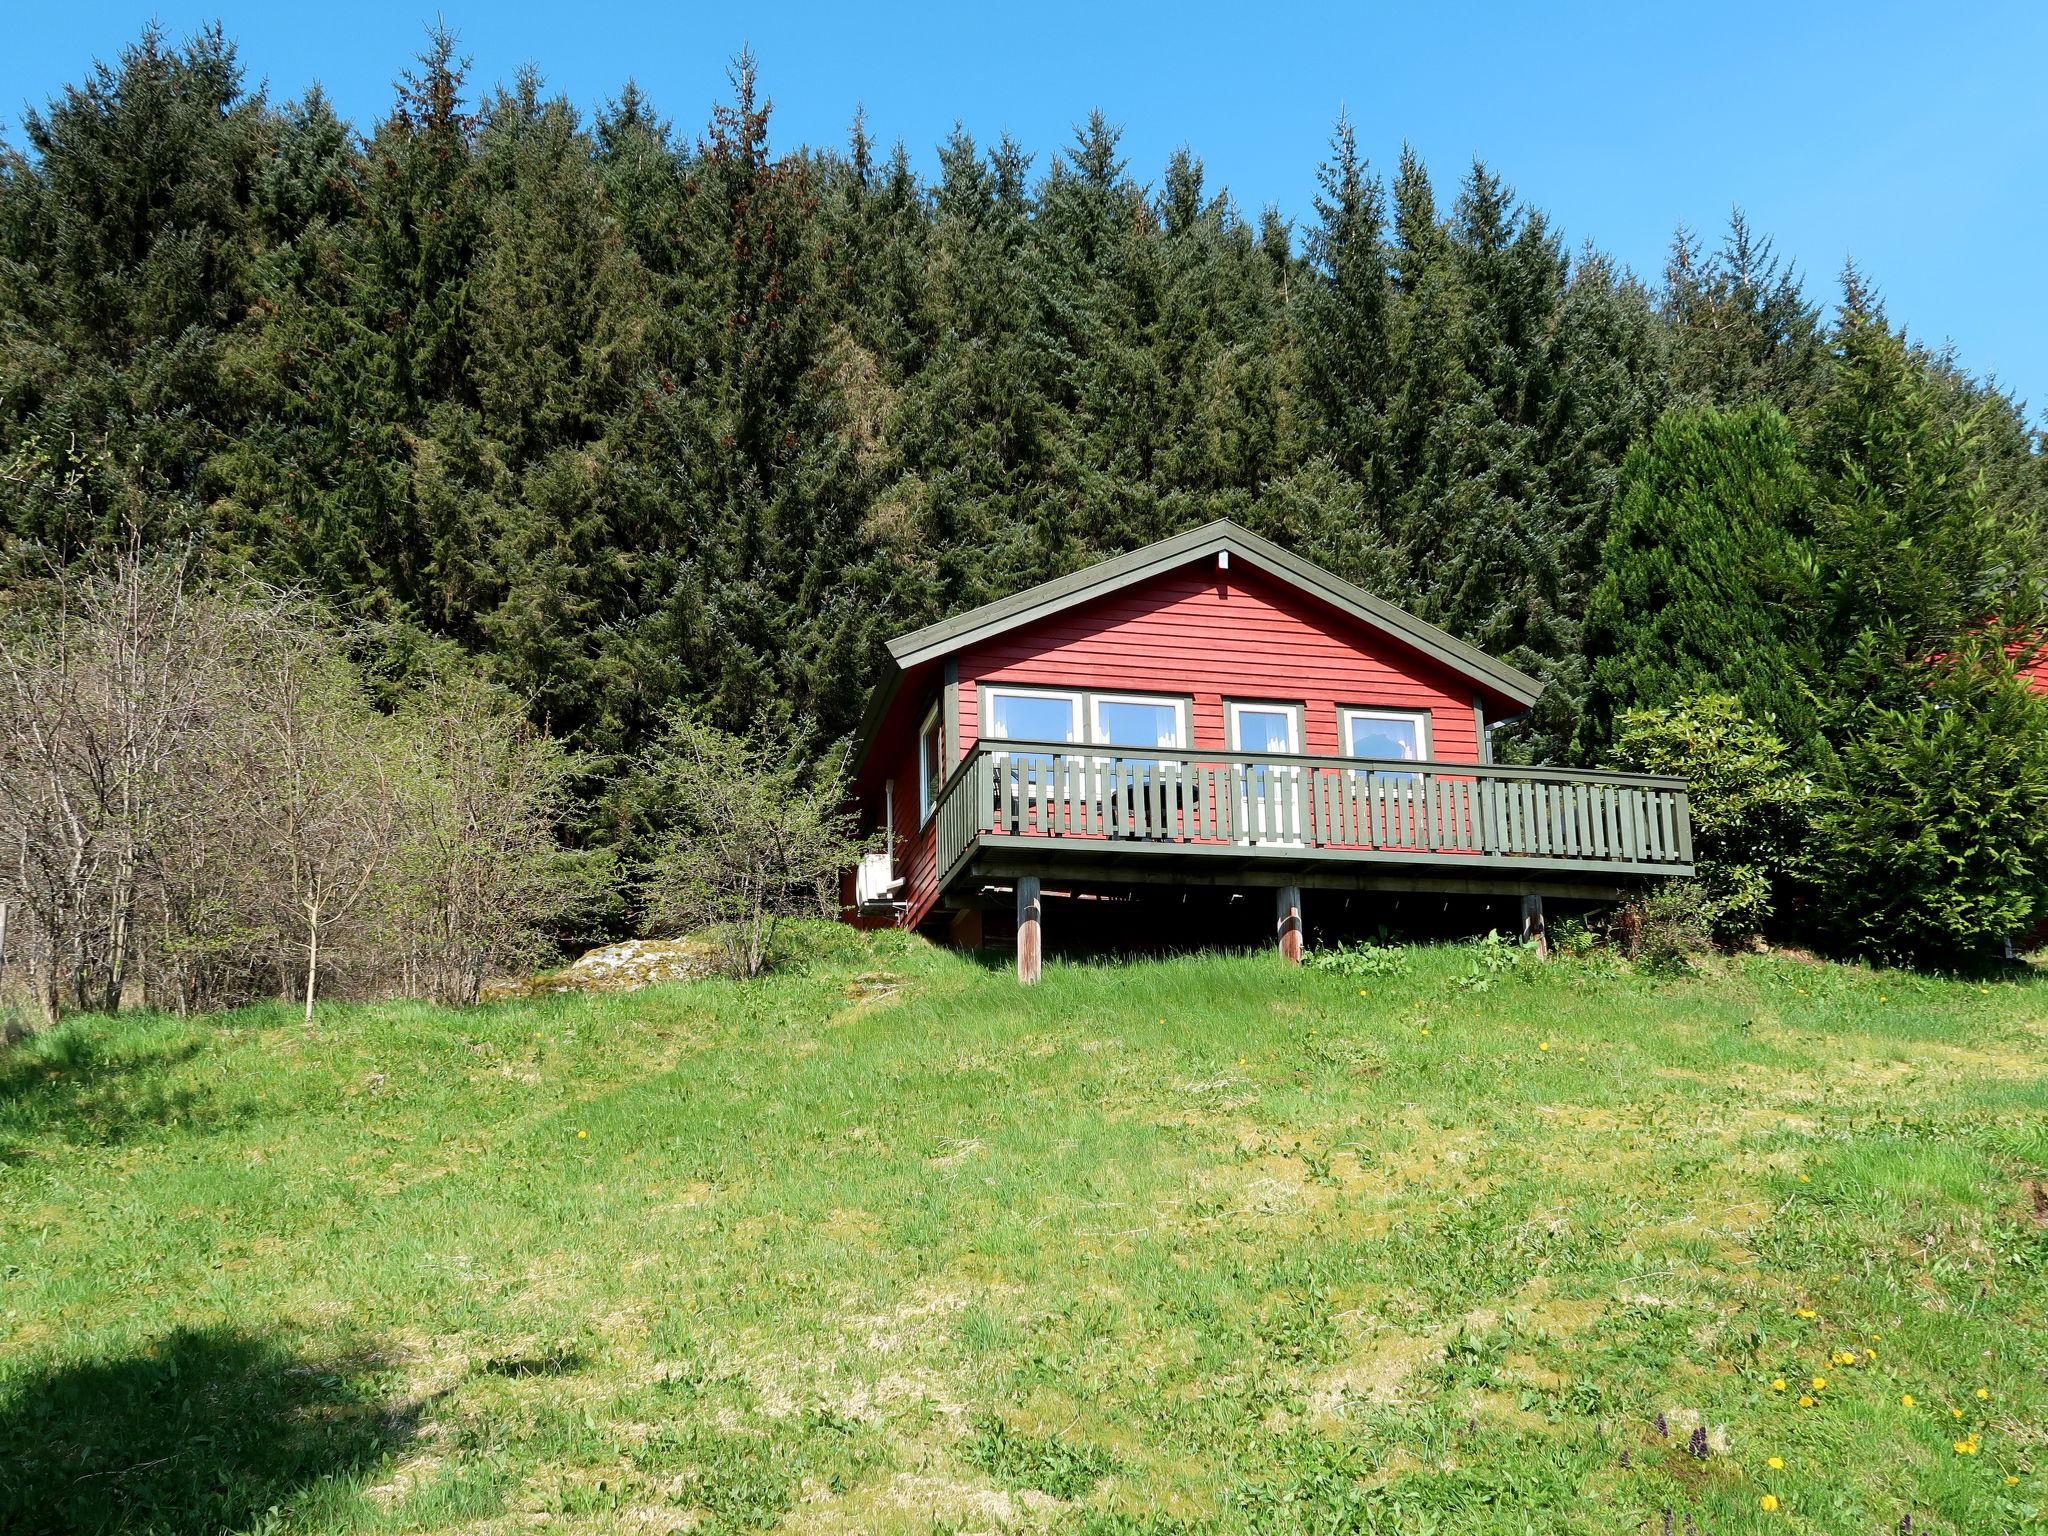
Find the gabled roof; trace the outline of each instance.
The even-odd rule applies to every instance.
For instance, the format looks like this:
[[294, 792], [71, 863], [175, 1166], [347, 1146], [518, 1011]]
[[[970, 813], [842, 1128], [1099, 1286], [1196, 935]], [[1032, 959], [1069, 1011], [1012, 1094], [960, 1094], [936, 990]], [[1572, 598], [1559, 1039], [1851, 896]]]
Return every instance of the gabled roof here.
[[1107, 560], [891, 640], [887, 647], [896, 667], [876, 690], [859, 735], [863, 757], [904, 673], [975, 643], [1040, 620], [1198, 560], [1225, 554], [1420, 652], [1493, 693], [1525, 705], [1534, 704], [1544, 683], [1228, 520], [1221, 520]]
[[1531, 705], [1542, 691], [1542, 682], [1227, 520], [1221, 520], [1111, 559], [891, 640], [889, 650], [899, 667], [907, 668], [1129, 586], [1181, 565], [1226, 551], [1254, 567], [1427, 654], [1448, 667], [1522, 703]]

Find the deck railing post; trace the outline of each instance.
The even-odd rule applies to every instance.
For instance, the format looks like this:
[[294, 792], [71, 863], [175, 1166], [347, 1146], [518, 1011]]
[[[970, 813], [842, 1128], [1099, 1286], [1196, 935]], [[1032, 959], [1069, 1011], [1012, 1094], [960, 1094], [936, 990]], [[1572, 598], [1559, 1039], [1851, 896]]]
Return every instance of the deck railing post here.
[[1017, 974], [1020, 984], [1034, 985], [1040, 980], [1042, 951], [1040, 879], [1026, 875], [1018, 879], [1016, 885], [1017, 919], [1016, 950]]
[[1285, 886], [1278, 889], [1277, 898], [1276, 925], [1279, 949], [1283, 959], [1292, 964], [1299, 964], [1303, 956], [1303, 937], [1300, 888], [1295, 886]]
[[1545, 919], [1543, 897], [1539, 894], [1527, 894], [1522, 899], [1522, 923], [1521, 936], [1524, 943], [1532, 945], [1539, 957], [1547, 958], [1549, 954], [1549, 944]]

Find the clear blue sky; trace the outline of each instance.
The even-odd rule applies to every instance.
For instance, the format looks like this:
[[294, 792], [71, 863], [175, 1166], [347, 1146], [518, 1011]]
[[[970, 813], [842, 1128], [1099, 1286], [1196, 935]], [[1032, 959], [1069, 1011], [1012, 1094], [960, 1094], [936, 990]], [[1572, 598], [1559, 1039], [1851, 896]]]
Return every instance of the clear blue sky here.
[[250, 75], [291, 96], [316, 79], [360, 128], [369, 126], [436, 14], [458, 32], [483, 84], [537, 63], [551, 87], [588, 108], [634, 77], [680, 129], [700, 128], [733, 52], [750, 43], [775, 104], [778, 143], [839, 143], [858, 104], [883, 142], [901, 138], [924, 168], [956, 119], [985, 141], [1007, 129], [1042, 160], [1094, 106], [1122, 125], [1133, 173], [1153, 181], [1173, 148], [1188, 143], [1249, 213], [1271, 202], [1297, 221], [1309, 216], [1316, 167], [1340, 107], [1353, 116], [1363, 149], [1384, 169], [1409, 139], [1445, 185], [1480, 155], [1578, 243], [1588, 238], [1644, 274], [1656, 274], [1679, 221], [1716, 235], [1736, 204], [1830, 297], [1843, 259], [1853, 255], [1918, 340], [1955, 343], [1965, 367], [1996, 376], [2029, 400], [2037, 424], [2048, 407], [2048, 306], [2042, 254], [2048, 243], [2048, 6], [1777, 3], [1327, 7], [1189, 3], [1146, 10], [1098, 5], [741, 5], [352, 0], [339, 5], [0, 0], [0, 117], [17, 145], [19, 114], [134, 37], [152, 13], [176, 36], [217, 15], [239, 43]]

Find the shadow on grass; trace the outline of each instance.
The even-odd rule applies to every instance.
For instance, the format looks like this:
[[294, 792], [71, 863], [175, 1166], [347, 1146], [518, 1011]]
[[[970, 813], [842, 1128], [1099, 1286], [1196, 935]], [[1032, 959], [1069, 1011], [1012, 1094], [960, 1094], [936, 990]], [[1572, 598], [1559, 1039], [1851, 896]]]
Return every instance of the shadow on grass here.
[[368, 1355], [308, 1360], [262, 1337], [221, 1329], [174, 1331], [136, 1355], [76, 1363], [0, 1385], [0, 1530], [15, 1536], [81, 1531], [217, 1532], [260, 1523], [327, 1483], [352, 1481], [415, 1434], [426, 1402], [386, 1403], [374, 1388], [376, 1360]]
[[245, 1117], [247, 1109], [223, 1106], [217, 1098], [197, 1088], [166, 1081], [177, 1067], [199, 1055], [204, 1045], [196, 1038], [164, 1043], [112, 1045], [73, 1025], [0, 1053], [0, 1165], [22, 1161], [25, 1137], [54, 1136], [74, 1145], [110, 1145], [171, 1127], [208, 1130], [223, 1128]]
[[569, 1347], [551, 1347], [523, 1354], [493, 1358], [478, 1368], [482, 1373], [515, 1379], [544, 1376], [570, 1375], [580, 1372], [589, 1361], [582, 1351]]

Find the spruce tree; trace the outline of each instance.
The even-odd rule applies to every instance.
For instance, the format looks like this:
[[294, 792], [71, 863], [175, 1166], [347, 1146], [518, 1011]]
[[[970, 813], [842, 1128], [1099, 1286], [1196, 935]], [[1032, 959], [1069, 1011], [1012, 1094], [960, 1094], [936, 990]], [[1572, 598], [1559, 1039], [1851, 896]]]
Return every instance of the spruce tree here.
[[2028, 530], [1995, 520], [1974, 460], [1980, 416], [1977, 410], [1959, 417], [1950, 411], [1924, 361], [1887, 322], [1882, 310], [1852, 267], [1845, 275], [1844, 303], [1831, 340], [1834, 363], [1826, 390], [1804, 422], [1805, 456], [1816, 482], [1815, 545], [1825, 576], [1822, 646], [1830, 661], [1838, 664], [1869, 637], [1879, 635], [1900, 669], [1914, 667], [1950, 639], [1999, 615], [2027, 583], [2030, 557]]
[[1615, 718], [1627, 710], [1675, 705], [1698, 695], [1724, 693], [1740, 699], [1746, 714], [1786, 744], [1797, 761], [1810, 764], [1822, 753], [1812, 691], [1820, 684], [1810, 527], [1815, 495], [1791, 427], [1772, 406], [1755, 404], [1729, 414], [1705, 406], [1669, 413], [1627, 457], [1584, 629], [1591, 684], [1577, 744], [1583, 760], [1598, 761], [1611, 741]]
[[1393, 354], [1393, 286], [1384, 234], [1384, 193], [1358, 150], [1350, 120], [1340, 117], [1332, 139], [1330, 157], [1319, 170], [1318, 223], [1308, 238], [1308, 274], [1298, 293], [1297, 327], [1304, 389], [1313, 405], [1317, 422], [1316, 443], [1346, 473], [1369, 488], [1376, 502], [1392, 495], [1386, 419], [1396, 381]]
[[263, 97], [246, 93], [236, 51], [216, 26], [175, 48], [153, 24], [137, 42], [23, 121], [30, 157], [11, 156], [1, 186], [11, 259], [0, 266], [6, 382], [0, 389], [0, 446], [24, 454], [24, 472], [0, 478], [0, 513], [6, 533], [64, 561], [135, 531], [161, 538], [200, 528], [197, 469], [237, 429], [222, 378], [222, 352], [247, 311], [251, 204], [256, 172], [277, 125]]
[[1666, 269], [1662, 311], [1671, 334], [1670, 367], [1674, 391], [1695, 401], [1729, 408], [1762, 398], [1795, 417], [1810, 406], [1826, 378], [1828, 359], [1819, 309], [1806, 299], [1798, 274], [1776, 257], [1771, 240], [1754, 233], [1738, 208], [1719, 249], [1709, 256], [1696, 236], [1682, 227], [1677, 231]]

